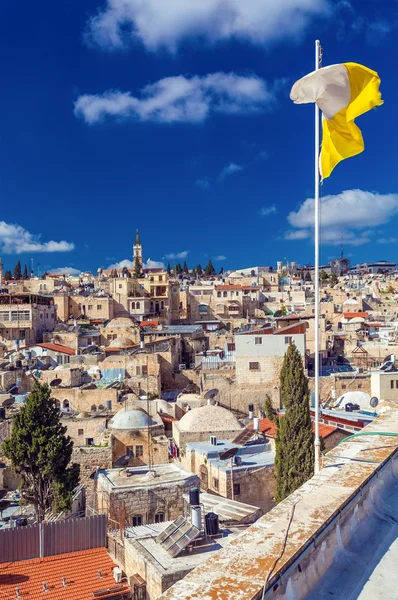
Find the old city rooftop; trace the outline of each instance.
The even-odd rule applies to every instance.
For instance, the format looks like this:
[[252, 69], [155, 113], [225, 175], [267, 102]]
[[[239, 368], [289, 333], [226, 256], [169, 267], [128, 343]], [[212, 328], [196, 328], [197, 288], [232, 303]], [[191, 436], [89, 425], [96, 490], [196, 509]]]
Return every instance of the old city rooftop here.
[[113, 568], [116, 566], [108, 554], [105, 548], [94, 549], [42, 558], [0, 564], [0, 598], [9, 599], [19, 598], [33, 600], [42, 600], [44, 596], [49, 600], [89, 600], [96, 597], [106, 600], [117, 599], [122, 600], [129, 591], [129, 586], [125, 583], [117, 584], [113, 575]]

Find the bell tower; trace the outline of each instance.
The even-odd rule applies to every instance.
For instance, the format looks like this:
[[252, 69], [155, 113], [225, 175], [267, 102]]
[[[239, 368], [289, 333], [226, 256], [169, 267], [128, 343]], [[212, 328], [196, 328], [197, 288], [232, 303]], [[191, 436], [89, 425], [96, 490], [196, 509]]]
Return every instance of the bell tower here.
[[141, 270], [142, 268], [143, 261], [142, 254], [142, 245], [141, 243], [138, 229], [137, 228], [135, 238], [135, 242], [133, 246], [133, 266], [135, 270]]

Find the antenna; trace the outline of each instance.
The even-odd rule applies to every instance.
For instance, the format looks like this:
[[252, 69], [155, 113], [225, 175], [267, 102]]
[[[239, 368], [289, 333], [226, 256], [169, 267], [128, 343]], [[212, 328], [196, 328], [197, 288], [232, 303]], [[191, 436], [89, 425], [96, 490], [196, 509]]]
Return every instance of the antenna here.
[[341, 245], [340, 258], [343, 259], [344, 257], [343, 239], [343, 237], [344, 232], [342, 229], [341, 236]]

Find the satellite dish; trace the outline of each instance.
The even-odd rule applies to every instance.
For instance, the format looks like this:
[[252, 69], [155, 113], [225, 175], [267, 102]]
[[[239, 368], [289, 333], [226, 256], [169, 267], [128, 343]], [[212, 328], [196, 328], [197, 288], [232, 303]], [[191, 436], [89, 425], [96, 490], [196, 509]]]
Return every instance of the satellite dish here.
[[96, 428], [96, 430], [98, 433], [102, 433], [104, 431], [104, 427], [103, 425], [99, 425]]
[[219, 460], [226, 460], [231, 458], [235, 456], [239, 450], [239, 448], [232, 448], [228, 449], [223, 452], [219, 453]]
[[9, 398], [8, 398], [2, 402], [2, 406], [5, 408], [11, 407], [15, 402], [15, 398], [11, 397]]
[[379, 401], [377, 397], [372, 397], [370, 400], [370, 405], [372, 408], [376, 408], [378, 405]]
[[219, 390], [215, 388], [214, 388], [212, 389], [211, 389], [205, 393], [204, 397], [206, 400], [211, 399], [212, 399], [218, 395], [219, 394]]
[[50, 382], [50, 386], [52, 387], [56, 387], [62, 383], [62, 380], [59, 378], [57, 378], [55, 379]]

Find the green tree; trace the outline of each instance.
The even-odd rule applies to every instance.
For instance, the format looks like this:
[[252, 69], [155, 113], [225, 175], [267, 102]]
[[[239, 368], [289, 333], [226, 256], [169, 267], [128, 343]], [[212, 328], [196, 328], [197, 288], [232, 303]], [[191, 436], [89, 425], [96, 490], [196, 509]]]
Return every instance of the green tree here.
[[203, 275], [203, 270], [200, 264], [198, 264], [196, 268], [197, 275], [199, 276]]
[[312, 280], [311, 275], [309, 271], [307, 271], [305, 277], [305, 281], [311, 282]]
[[310, 415], [308, 381], [304, 373], [301, 355], [295, 345], [291, 344], [286, 352], [280, 374], [280, 386], [282, 403], [285, 409], [285, 415], [278, 420], [278, 426], [276, 440], [275, 471], [276, 481], [276, 501], [281, 501], [299, 487], [313, 475], [314, 467], [314, 453], [312, 425]]
[[171, 268], [170, 263], [168, 263], [167, 270], [168, 276], [171, 276]]
[[182, 268], [180, 264], [178, 263], [176, 263], [174, 267], [174, 271], [176, 275], [178, 275], [182, 273]]
[[28, 273], [27, 267], [26, 264], [25, 264], [22, 276], [23, 279], [26, 280], [29, 278]]
[[319, 278], [319, 279], [321, 283], [325, 283], [329, 278], [329, 276], [323, 269], [320, 271]]
[[22, 276], [21, 264], [19, 260], [18, 261], [14, 268], [14, 272], [13, 275], [15, 280], [19, 280], [23, 277]]
[[73, 444], [69, 436], [65, 436], [67, 428], [60, 423], [61, 414], [47, 384], [42, 385], [36, 380], [34, 387], [19, 413], [14, 416], [11, 438], [3, 443], [3, 453], [11, 462], [12, 468], [22, 477], [21, 492], [23, 498], [33, 504], [38, 522], [43, 521], [47, 509], [51, 507], [55, 513], [70, 509], [72, 502], [72, 493], [79, 480], [79, 465], [75, 464], [70, 465]]
[[134, 266], [134, 272], [133, 276], [137, 279], [141, 277], [142, 273], [142, 263], [140, 259], [138, 257], [135, 261]]
[[224, 273], [224, 269], [222, 266], [219, 272], [219, 275], [223, 275]]
[[212, 263], [211, 259], [210, 259], [205, 269], [205, 275], [208, 276], [212, 276], [216, 274], [216, 272]]
[[335, 285], [338, 283], [338, 277], [336, 273], [334, 272], [332, 272], [329, 277], [329, 281], [330, 285], [334, 286]]
[[189, 272], [189, 271], [186, 261], [184, 261], [183, 268], [183, 272], [184, 274], [188, 274]]
[[265, 399], [264, 408], [267, 419], [275, 423], [278, 423], [278, 414], [274, 407], [273, 407], [271, 399], [269, 395], [267, 394]]
[[12, 279], [12, 274], [10, 270], [6, 270], [4, 274], [4, 281], [11, 281]]

